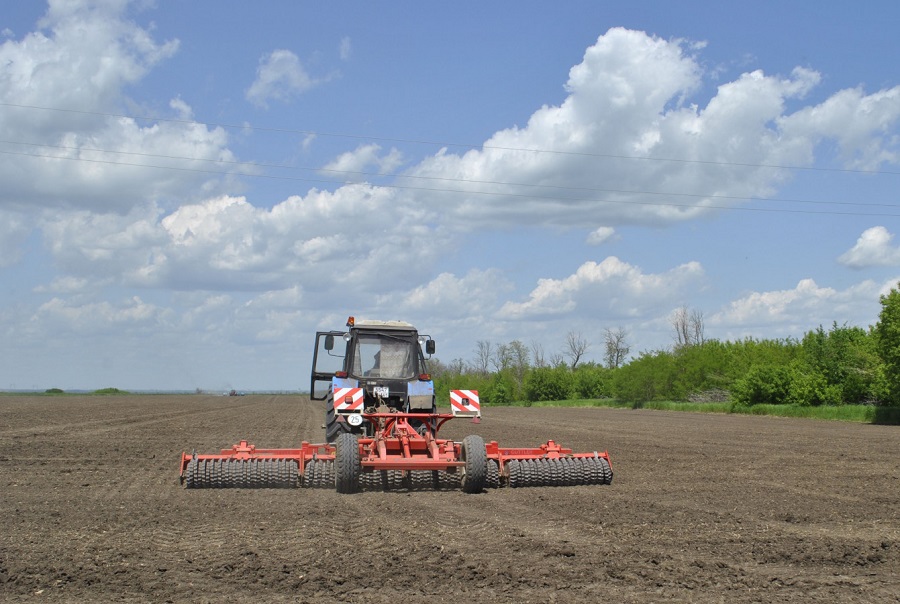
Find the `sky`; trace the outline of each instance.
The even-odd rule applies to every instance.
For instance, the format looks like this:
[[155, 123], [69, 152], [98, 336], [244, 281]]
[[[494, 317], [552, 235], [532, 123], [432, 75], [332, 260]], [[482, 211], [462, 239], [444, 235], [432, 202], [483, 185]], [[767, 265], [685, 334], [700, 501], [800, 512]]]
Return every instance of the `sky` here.
[[632, 356], [673, 346], [672, 314], [683, 307], [702, 314], [706, 339], [799, 338], [818, 326], [875, 324], [883, 295], [900, 282], [900, 52], [899, 3], [543, 2], [266, 2], [55, 0], [9, 3], [0, 16], [0, 375], [0, 389], [307, 390], [315, 331], [343, 328], [347, 317], [409, 321], [437, 341], [437, 359], [474, 361], [477, 342], [522, 342], [551, 358], [561, 353], [571, 332], [590, 342], [585, 359], [602, 362], [605, 329], [625, 329]]

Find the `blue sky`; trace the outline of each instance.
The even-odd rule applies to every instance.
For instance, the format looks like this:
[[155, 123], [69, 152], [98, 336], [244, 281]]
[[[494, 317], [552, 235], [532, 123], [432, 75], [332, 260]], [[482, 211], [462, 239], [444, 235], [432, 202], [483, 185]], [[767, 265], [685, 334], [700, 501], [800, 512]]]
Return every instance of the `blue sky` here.
[[558, 356], [570, 331], [591, 341], [588, 359], [601, 360], [604, 329], [626, 329], [633, 354], [673, 345], [672, 313], [683, 306], [703, 313], [706, 338], [798, 338], [821, 324], [873, 325], [880, 308], [878, 297], [900, 282], [900, 148], [900, 46], [892, 26], [900, 20], [897, 3], [603, 3], [306, 3], [277, 1], [255, 6], [245, 3], [68, 0], [11, 4], [0, 18], [0, 325], [0, 388], [299, 389], [307, 387], [313, 333], [342, 326], [347, 316], [409, 320], [437, 339], [440, 360], [473, 360], [477, 341], [521, 342]]

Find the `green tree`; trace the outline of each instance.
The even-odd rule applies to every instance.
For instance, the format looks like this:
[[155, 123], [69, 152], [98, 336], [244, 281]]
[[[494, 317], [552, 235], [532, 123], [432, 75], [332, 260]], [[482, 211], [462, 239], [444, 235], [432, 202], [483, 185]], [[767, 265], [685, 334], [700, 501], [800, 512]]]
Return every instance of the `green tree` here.
[[728, 357], [729, 363], [727, 374], [730, 378], [735, 380], [744, 377], [754, 365], [789, 365], [800, 355], [800, 344], [792, 338], [782, 339], [769, 339], [757, 340], [750, 337], [727, 345], [729, 350]]
[[674, 400], [688, 400], [690, 396], [708, 391], [729, 388], [731, 380], [727, 379], [730, 345], [716, 340], [707, 340], [698, 344], [677, 348], [674, 352], [674, 367], [675, 371], [670, 398]]
[[608, 398], [612, 396], [611, 379], [613, 370], [607, 368], [592, 362], [580, 364], [572, 373], [572, 396], [583, 399], [593, 399]]
[[887, 382], [889, 402], [895, 404], [900, 403], [900, 290], [892, 288], [889, 293], [880, 297], [882, 308], [879, 316], [879, 320], [874, 329], [877, 351], [884, 365], [884, 377]]
[[672, 352], [664, 351], [642, 352], [640, 356], [626, 365], [615, 370], [613, 381], [613, 389], [615, 397], [625, 402], [638, 403], [656, 400], [664, 400], [672, 396], [675, 373], [675, 357]]
[[801, 361], [797, 361], [791, 367], [786, 403], [802, 406], [839, 405], [843, 403], [841, 384], [830, 384], [824, 374], [812, 368]]
[[878, 399], [875, 389], [879, 373], [877, 368], [881, 362], [876, 351], [875, 336], [860, 327], [838, 326], [836, 321], [827, 333], [821, 326], [805, 335], [801, 343], [802, 352], [801, 357], [806, 367], [802, 370], [806, 374], [819, 374], [829, 388], [838, 390], [841, 402], [856, 404]]
[[496, 373], [492, 378], [489, 385], [482, 394], [480, 392], [480, 398], [484, 404], [495, 405], [510, 405], [515, 399], [515, 385], [506, 373]]
[[533, 369], [526, 375], [524, 387], [525, 398], [529, 401], [541, 401], [564, 400], [569, 398], [573, 390], [573, 383], [572, 372], [564, 365], [558, 365], [554, 367], [541, 367]]
[[732, 390], [732, 397], [736, 403], [745, 405], [768, 404], [784, 404], [790, 402], [790, 389], [792, 381], [792, 372], [790, 368], [783, 365], [754, 365], [745, 376], [734, 383]]

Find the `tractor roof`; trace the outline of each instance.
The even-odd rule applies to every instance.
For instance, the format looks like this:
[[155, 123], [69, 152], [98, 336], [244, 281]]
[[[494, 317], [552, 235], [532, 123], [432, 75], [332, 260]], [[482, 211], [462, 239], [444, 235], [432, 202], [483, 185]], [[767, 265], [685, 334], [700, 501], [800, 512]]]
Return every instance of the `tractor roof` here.
[[409, 323], [401, 321], [390, 321], [368, 320], [356, 320], [354, 327], [358, 329], [392, 329], [414, 331], [415, 327]]

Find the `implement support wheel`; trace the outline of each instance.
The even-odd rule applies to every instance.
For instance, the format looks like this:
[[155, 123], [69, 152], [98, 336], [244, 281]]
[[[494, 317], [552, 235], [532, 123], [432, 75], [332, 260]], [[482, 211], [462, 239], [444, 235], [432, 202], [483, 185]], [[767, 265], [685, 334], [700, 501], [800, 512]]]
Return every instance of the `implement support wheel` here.
[[338, 435], [335, 445], [335, 485], [338, 493], [352, 494], [359, 491], [361, 470], [359, 447], [356, 436], [348, 433], [343, 433]]
[[461, 483], [463, 491], [467, 493], [481, 493], [484, 489], [487, 476], [487, 457], [485, 443], [481, 436], [475, 435], [469, 435], [463, 440], [461, 448], [461, 461], [465, 461]]

